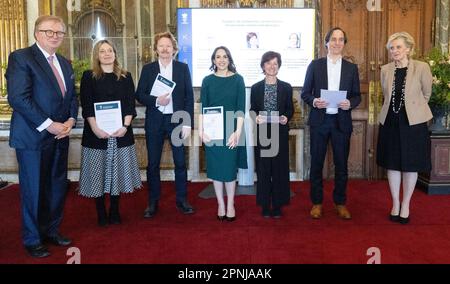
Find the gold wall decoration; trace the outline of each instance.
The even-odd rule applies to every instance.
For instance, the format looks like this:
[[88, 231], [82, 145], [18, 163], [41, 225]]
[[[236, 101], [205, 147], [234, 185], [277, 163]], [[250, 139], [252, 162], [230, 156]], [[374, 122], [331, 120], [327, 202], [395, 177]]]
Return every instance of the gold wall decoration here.
[[250, 7], [257, 8], [289, 8], [293, 7], [293, 0], [236, 0], [238, 1], [230, 0], [201, 0], [201, 7], [206, 8], [252, 8]]
[[9, 54], [15, 50], [26, 47], [28, 41], [27, 36], [26, 9], [26, 5], [25, 0], [0, 0], [0, 66], [3, 68], [0, 68], [0, 116], [2, 119], [9, 118], [11, 114], [11, 110], [7, 102], [5, 73]]

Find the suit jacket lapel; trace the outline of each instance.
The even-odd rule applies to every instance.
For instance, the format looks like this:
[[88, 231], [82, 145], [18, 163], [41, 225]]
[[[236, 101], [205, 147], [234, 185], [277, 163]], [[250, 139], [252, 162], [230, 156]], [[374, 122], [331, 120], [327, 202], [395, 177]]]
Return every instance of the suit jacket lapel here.
[[[328, 90], [328, 79], [327, 62], [327, 57], [325, 57], [321, 63], [320, 66], [320, 73], [323, 74], [323, 84], [324, 84], [322, 89]], [[319, 93], [320, 95], [320, 91], [319, 89]]]
[[32, 47], [33, 53], [36, 61], [44, 71], [47, 76], [51, 82], [55, 90], [60, 96], [62, 99], [62, 95], [56, 78], [48, 62], [43, 53], [41, 52], [36, 44], [35, 43]]
[[175, 60], [173, 60], [172, 63], [172, 81], [176, 82], [178, 85], [179, 80], [180, 70], [179, 71], [179, 66]]
[[344, 88], [343, 75], [345, 74], [347, 67], [346, 61], [343, 59], [342, 58], [341, 69], [339, 82], [339, 90], [344, 90]]

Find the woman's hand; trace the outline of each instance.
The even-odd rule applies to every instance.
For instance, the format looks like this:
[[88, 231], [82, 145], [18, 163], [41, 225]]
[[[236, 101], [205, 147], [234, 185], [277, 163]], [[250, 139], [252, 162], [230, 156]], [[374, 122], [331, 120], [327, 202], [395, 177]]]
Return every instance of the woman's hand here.
[[92, 128], [93, 133], [100, 139], [107, 139], [111, 136], [109, 134], [97, 127], [96, 128]]
[[211, 141], [211, 140], [207, 134], [202, 131], [199, 131], [199, 136], [201, 140], [203, 143], [207, 143]]
[[266, 122], [266, 120], [263, 116], [259, 115], [258, 116], [257, 115], [255, 119], [256, 123], [257, 124], [261, 124]]
[[127, 130], [128, 129], [124, 126], [120, 128], [113, 133], [112, 132], [111, 137], [117, 138], [121, 138], [122, 137], [126, 134]]
[[280, 124], [285, 125], [287, 124], [288, 120], [288, 118], [286, 116], [282, 115], [279, 120]]
[[230, 136], [226, 145], [227, 147], [228, 145], [229, 149], [234, 149], [238, 144], [240, 136], [241, 133], [238, 131], [234, 131]]

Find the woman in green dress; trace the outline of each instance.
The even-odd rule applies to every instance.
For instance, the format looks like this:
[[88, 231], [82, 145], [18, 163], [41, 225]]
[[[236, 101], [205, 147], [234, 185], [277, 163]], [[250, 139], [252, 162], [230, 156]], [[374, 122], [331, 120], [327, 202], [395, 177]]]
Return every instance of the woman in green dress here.
[[[214, 188], [218, 203], [218, 209], [217, 218], [221, 221], [225, 220], [233, 222], [236, 218], [236, 214], [234, 204], [234, 197], [235, 193], [237, 172], [238, 168], [247, 168], [245, 141], [245, 136], [243, 129], [245, 106], [245, 85], [242, 76], [236, 73], [236, 69], [230, 51], [225, 46], [220, 46], [215, 49], [211, 57], [212, 64], [210, 68], [214, 73], [204, 78], [202, 83], [201, 92], [202, 114], [205, 107], [223, 107], [223, 112], [224, 116], [223, 123], [223, 139], [217, 140], [213, 140], [203, 130], [203, 115], [200, 115], [199, 122], [199, 133], [200, 137], [205, 144], [207, 171], [207, 177], [213, 180]], [[227, 205], [225, 209], [224, 195], [223, 192], [224, 183], [227, 195]], [[233, 127], [226, 127], [229, 125]]]

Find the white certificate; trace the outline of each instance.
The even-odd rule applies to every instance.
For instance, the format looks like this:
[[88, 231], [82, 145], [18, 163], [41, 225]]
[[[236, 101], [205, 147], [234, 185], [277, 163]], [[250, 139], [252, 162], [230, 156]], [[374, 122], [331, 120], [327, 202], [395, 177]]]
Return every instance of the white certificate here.
[[170, 94], [172, 93], [176, 85], [176, 83], [164, 77], [159, 73], [158, 73], [151, 90], [150, 95], [153, 96], [158, 97], [163, 95]]
[[203, 132], [212, 140], [223, 140], [224, 138], [223, 131], [224, 133], [224, 119], [223, 106], [219, 106], [215, 107], [204, 107], [202, 112], [203, 116]]
[[347, 91], [334, 91], [321, 89], [321, 96], [320, 98], [328, 102], [328, 104], [327, 108], [338, 108], [339, 103], [345, 100], [347, 95]]
[[267, 116], [265, 115], [260, 115], [261, 119], [264, 123], [279, 123], [280, 121], [280, 116], [272, 115]]
[[94, 103], [95, 115], [97, 125], [101, 129], [109, 134], [113, 133], [123, 126], [122, 116], [121, 109], [121, 101], [110, 101], [108, 102]]

